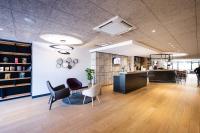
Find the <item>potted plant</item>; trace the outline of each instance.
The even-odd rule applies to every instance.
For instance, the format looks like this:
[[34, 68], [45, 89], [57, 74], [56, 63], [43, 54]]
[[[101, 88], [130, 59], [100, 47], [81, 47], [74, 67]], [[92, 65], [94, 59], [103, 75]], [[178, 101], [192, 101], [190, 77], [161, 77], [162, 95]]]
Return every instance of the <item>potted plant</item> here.
[[92, 84], [92, 80], [94, 77], [94, 69], [88, 68], [85, 70], [87, 74], [87, 79], [91, 82], [88, 84]]

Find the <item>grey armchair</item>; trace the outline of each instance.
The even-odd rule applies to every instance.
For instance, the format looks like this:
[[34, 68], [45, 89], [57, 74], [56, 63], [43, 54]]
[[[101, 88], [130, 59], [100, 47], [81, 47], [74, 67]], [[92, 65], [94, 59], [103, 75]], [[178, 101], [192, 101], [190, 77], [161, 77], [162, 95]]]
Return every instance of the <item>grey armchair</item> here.
[[47, 82], [47, 86], [50, 92], [49, 105], [50, 103], [49, 110], [51, 110], [52, 105], [55, 101], [65, 98], [67, 98], [70, 104], [69, 95], [70, 97], [70, 91], [69, 89], [64, 86], [66, 85], [61, 85], [56, 87], [52, 87], [52, 86], [48, 80]]

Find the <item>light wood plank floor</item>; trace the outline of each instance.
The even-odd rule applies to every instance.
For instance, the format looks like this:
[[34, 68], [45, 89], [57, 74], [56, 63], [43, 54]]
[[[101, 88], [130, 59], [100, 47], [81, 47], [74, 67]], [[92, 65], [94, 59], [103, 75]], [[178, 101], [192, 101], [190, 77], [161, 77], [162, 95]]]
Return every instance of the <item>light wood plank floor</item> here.
[[48, 111], [48, 104], [47, 106], [48, 97], [43, 97], [35, 99], [26, 98], [0, 103], [0, 132], [3, 133], [42, 133], [84, 133], [121, 133], [200, 133], [200, 88], [198, 88], [194, 85], [161, 84], [154, 84], [149, 85], [146, 87], [125, 95], [112, 92], [112, 86], [104, 87], [103, 90], [103, 95], [101, 96], [102, 104], [100, 104], [96, 101], [93, 109], [90, 104], [86, 105], [66, 105], [59, 101], [54, 104], [51, 111]]

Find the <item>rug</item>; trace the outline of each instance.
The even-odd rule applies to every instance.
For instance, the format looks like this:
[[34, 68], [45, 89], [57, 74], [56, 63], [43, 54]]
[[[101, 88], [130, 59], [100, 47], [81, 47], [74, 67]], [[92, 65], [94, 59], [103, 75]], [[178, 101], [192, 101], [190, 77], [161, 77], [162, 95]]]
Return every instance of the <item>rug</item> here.
[[[63, 102], [66, 104], [73, 105], [83, 105], [83, 103], [84, 95], [83, 95], [80, 93], [75, 93], [71, 95], [70, 95], [69, 99], [70, 99], [71, 104], [69, 102], [67, 98], [65, 98], [64, 97]], [[84, 104], [87, 104], [93, 101], [92, 100], [90, 97], [86, 97]], [[94, 99], [95, 101], [95, 98]]]

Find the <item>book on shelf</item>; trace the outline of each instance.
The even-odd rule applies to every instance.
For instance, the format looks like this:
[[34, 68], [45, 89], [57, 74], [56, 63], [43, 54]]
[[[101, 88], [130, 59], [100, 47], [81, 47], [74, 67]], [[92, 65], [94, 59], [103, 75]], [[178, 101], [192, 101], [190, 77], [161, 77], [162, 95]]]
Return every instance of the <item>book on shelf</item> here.
[[11, 74], [10, 73], [6, 73], [5, 75], [5, 79], [10, 79], [11, 78]]

